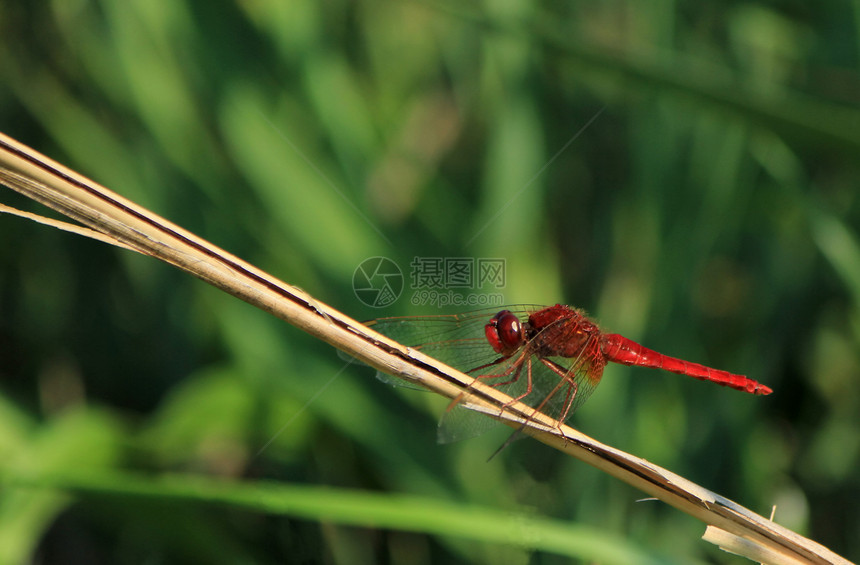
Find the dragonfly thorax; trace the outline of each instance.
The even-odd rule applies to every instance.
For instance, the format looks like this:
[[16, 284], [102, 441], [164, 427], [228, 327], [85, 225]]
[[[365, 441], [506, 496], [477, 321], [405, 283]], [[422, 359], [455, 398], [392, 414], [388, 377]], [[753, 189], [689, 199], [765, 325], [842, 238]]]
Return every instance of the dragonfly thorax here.
[[596, 325], [579, 311], [564, 305], [556, 305], [545, 309], [531, 315], [527, 323], [533, 336], [528, 338], [535, 340], [534, 347], [535, 351], [544, 356], [558, 356], [570, 358], [579, 358], [586, 354], [588, 360], [596, 360], [600, 355], [599, 346], [600, 330]]

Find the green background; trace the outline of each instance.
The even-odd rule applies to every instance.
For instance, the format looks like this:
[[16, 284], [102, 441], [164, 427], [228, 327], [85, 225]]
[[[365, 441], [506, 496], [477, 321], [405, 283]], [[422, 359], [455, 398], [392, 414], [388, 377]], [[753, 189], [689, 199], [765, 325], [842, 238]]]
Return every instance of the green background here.
[[[860, 2], [532, 2], [266, 1], [59, 1], [4, 4], [0, 12], [0, 130], [359, 319], [440, 311], [411, 305], [409, 266], [414, 257], [498, 257], [506, 261], [505, 303], [573, 304], [589, 311], [605, 327], [668, 354], [748, 375], [774, 388], [773, 396], [759, 398], [662, 372], [614, 366], [570, 423], [599, 440], [647, 459], [767, 516], [775, 504], [777, 521], [851, 559], [860, 557], [860, 245], [857, 232], [860, 219]], [[160, 262], [5, 215], [0, 218], [0, 462], [8, 484], [0, 490], [0, 560], [53, 562], [522, 563], [670, 561], [727, 563], [733, 559], [700, 540], [704, 525], [579, 462], [530, 440], [518, 441], [487, 463], [507, 434], [501, 429], [454, 445], [435, 444], [435, 424], [447, 403], [427, 393], [385, 386], [368, 369], [344, 366], [330, 347]], [[384, 310], [365, 307], [353, 294], [352, 275], [362, 260], [378, 255], [394, 259], [407, 277], [403, 297]], [[217, 500], [217, 491], [153, 487], [144, 479], [171, 473], [223, 480], [224, 494], [247, 488], [249, 503]], [[81, 477], [75, 497], [20, 485], [24, 480], [60, 485], [68, 472]], [[1, 202], [36, 211], [40, 208], [3, 187]], [[135, 490], [118, 473], [132, 472], [149, 487]], [[347, 518], [330, 507], [354, 502]], [[284, 510], [304, 495], [307, 508]]]

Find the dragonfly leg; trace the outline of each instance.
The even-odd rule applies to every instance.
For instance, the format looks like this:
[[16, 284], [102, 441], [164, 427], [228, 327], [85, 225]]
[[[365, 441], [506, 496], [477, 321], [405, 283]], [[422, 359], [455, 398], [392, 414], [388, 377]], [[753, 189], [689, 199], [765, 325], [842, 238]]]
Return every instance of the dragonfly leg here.
[[503, 382], [493, 383], [489, 386], [497, 387], [511, 384], [519, 380], [522, 368], [523, 359], [528, 356], [528, 351], [523, 351], [507, 370], [499, 374], [477, 375], [476, 378], [481, 379], [492, 379], [506, 377], [513, 374], [513, 377], [508, 380]]
[[[561, 387], [566, 386], [566, 393], [561, 414], [557, 417], [554, 417], [557, 423], [555, 427], [561, 432], [561, 426], [569, 414], [578, 391], [578, 382], [570, 380], [568, 371], [563, 367], [552, 361], [541, 357], [541, 362], [552, 371], [559, 375], [560, 379], [558, 384], [554, 388], [537, 406], [533, 407], [532, 415], [528, 417], [529, 421], [536, 414], [542, 411], [547, 403], [557, 394]], [[505, 404], [505, 408], [529, 395], [532, 391], [532, 359], [528, 357], [527, 362], [527, 389], [524, 393]], [[525, 422], [505, 445], [517, 436], [526, 425], [526, 423]], [[548, 414], [551, 418], [554, 415]]]
[[566, 420], [578, 392], [578, 383], [574, 382], [572, 383], [568, 383], [566, 395], [564, 403], [564, 407], [558, 418], [559, 426]]
[[[522, 370], [523, 358], [527, 356], [525, 351], [511, 364], [511, 366], [500, 374], [493, 374], [475, 375], [475, 380], [482, 379], [488, 380], [507, 377], [513, 374], [513, 377], [506, 381], [499, 383], [489, 383], [489, 386], [496, 387], [511, 384], [519, 380]], [[494, 361], [467, 371], [467, 375], [475, 372], [498, 364], [510, 358], [503, 356]], [[455, 397], [447, 408], [448, 412], [459, 404], [468, 393], [465, 391]], [[531, 390], [531, 377], [529, 372], [528, 391], [511, 402], [515, 402], [526, 396]]]
[[[522, 394], [514, 398], [505, 405], [506, 407], [527, 397], [532, 392], [532, 361], [530, 358], [526, 360], [527, 368], [527, 382], [526, 391]], [[513, 383], [518, 379], [522, 368], [521, 363], [518, 368], [516, 377], [507, 383], [499, 383], [500, 385]]]
[[[502, 356], [491, 362], [466, 371], [466, 374], [471, 374], [486, 368], [494, 366], [508, 359], [508, 357]], [[464, 391], [455, 397], [449, 405], [446, 410], [450, 411], [460, 403], [467, 394], [468, 392]], [[486, 375], [476, 375], [474, 379], [484, 379], [495, 378], [508, 375], [513, 371], [514, 367], [512, 367], [499, 375], [494, 375], [490, 374]], [[512, 380], [516, 380], [517, 376]]]
[[502, 356], [491, 362], [471, 369], [465, 372], [466, 374], [470, 374], [484, 369], [490, 367], [494, 366], [504, 361], [510, 357]]
[[[532, 389], [532, 361], [530, 357], [526, 361], [527, 366], [526, 370], [527, 378], [527, 384], [526, 391], [517, 397], [512, 397], [512, 399], [504, 404], [500, 414], [510, 406], [515, 403], [520, 401], [531, 393]], [[517, 369], [517, 374], [515, 378], [510, 381], [511, 383], [518, 379], [522, 368], [522, 364], [520, 364]], [[503, 385], [507, 383], [499, 383]]]
[[564, 401], [562, 405], [562, 410], [556, 418], [557, 422], [559, 423], [557, 427], [560, 432], [560, 427], [569, 415], [578, 391], [578, 384], [575, 380], [571, 380], [568, 371], [556, 363], [550, 360], [542, 358], [541, 360], [547, 368], [558, 374], [561, 379], [559, 383], [538, 408], [538, 410], [542, 409], [544, 404], [549, 401], [551, 397], [555, 395], [560, 387], [566, 385], [566, 392]]

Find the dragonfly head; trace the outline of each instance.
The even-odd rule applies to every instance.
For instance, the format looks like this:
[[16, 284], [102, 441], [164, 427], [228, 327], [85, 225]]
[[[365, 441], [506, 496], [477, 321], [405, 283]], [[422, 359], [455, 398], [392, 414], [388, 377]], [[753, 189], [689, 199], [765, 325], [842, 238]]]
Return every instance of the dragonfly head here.
[[523, 329], [523, 325], [519, 318], [508, 310], [502, 310], [494, 316], [485, 326], [485, 332], [486, 338], [493, 349], [497, 353], [506, 357], [511, 355], [525, 342], [525, 337]]

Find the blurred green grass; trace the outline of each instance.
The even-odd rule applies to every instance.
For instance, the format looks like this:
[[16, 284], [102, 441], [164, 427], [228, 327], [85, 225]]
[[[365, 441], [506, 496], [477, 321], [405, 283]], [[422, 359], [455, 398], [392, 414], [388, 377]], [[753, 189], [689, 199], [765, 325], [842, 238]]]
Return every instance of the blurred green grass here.
[[[359, 319], [413, 313], [408, 291], [393, 307], [373, 310], [353, 295], [352, 273], [367, 256], [389, 256], [407, 273], [413, 257], [498, 257], [506, 259], [506, 303], [570, 303], [587, 309], [606, 327], [667, 353], [749, 375], [775, 388], [772, 397], [756, 398], [653, 371], [608, 367], [601, 386], [571, 422], [592, 436], [655, 462], [766, 515], [775, 503], [777, 520], [851, 558], [860, 555], [860, 515], [852, 503], [860, 494], [858, 205], [860, 7], [829, 1], [822, 10], [788, 3], [498, 3], [461, 6], [382, 2], [102, 2], [42, 2], [3, 7], [0, 59], [0, 130], [117, 191]], [[644, 554], [677, 561], [721, 559], [718, 551], [698, 541], [704, 526], [658, 503], [635, 503], [640, 493], [530, 441], [519, 441], [488, 463], [486, 459], [506, 436], [502, 431], [450, 446], [436, 446], [434, 424], [446, 403], [419, 392], [387, 388], [359, 367], [345, 371], [330, 348], [162, 264], [12, 218], [0, 218], [0, 448], [6, 472], [130, 470], [155, 474], [173, 472], [359, 490], [385, 497], [401, 494], [570, 523], [622, 538]], [[101, 496], [76, 498], [12, 489], [0, 492], [0, 522], [16, 527], [3, 544], [7, 561], [65, 561], [83, 545], [96, 562], [205, 559], [264, 562], [555, 563], [557, 547], [490, 542], [375, 528], [370, 514], [361, 528], [314, 516], [265, 515], [263, 508], [200, 507], [191, 501]], [[605, 112], [538, 176], [545, 164], [605, 105]], [[3, 203], [39, 209], [4, 189]], [[609, 555], [573, 552], [584, 560], [609, 561]]]

